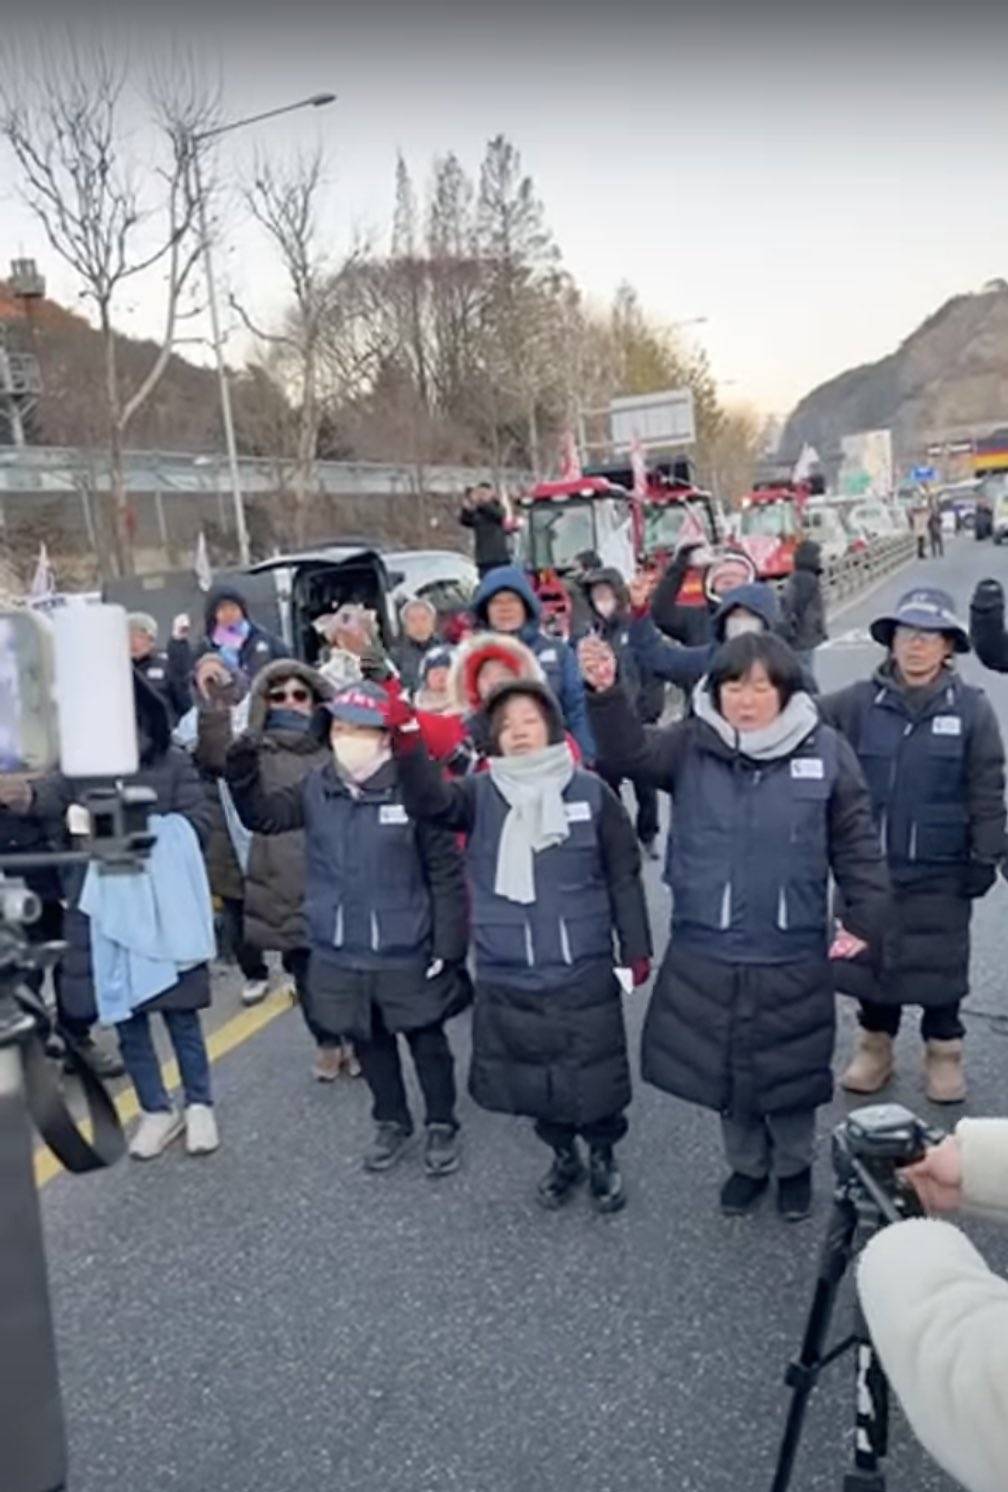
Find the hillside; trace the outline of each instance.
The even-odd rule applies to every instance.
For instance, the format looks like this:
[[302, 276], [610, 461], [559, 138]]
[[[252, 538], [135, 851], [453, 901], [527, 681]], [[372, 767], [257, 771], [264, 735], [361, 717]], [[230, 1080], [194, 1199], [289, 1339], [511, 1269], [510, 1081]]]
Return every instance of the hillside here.
[[794, 461], [807, 441], [828, 459], [844, 435], [870, 429], [891, 428], [895, 450], [903, 460], [921, 456], [928, 442], [1008, 423], [1008, 284], [998, 279], [978, 293], [957, 296], [947, 302], [904, 341], [896, 351], [877, 362], [849, 370], [815, 388], [795, 407], [782, 432], [780, 451], [782, 459]]

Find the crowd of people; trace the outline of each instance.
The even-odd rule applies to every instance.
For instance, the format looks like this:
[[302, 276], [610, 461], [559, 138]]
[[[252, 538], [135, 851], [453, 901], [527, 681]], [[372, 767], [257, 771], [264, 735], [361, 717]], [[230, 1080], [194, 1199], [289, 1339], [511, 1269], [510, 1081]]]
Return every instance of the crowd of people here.
[[[403, 605], [399, 640], [386, 651], [375, 615], [351, 604], [317, 620], [320, 660], [311, 667], [255, 622], [240, 591], [212, 592], [198, 639], [180, 616], [164, 651], [150, 615], [128, 618], [140, 765], [135, 783], [153, 789], [155, 845], [144, 876], [31, 873], [44, 910], [33, 936], [67, 941], [54, 981], [60, 1028], [101, 1076], [129, 1073], [141, 1110], [130, 1153], [149, 1162], [182, 1135], [191, 1155], [208, 1155], [220, 1142], [202, 1024], [220, 944], [240, 968], [246, 1005], [283, 983], [301, 1008], [318, 1081], [360, 1076], [370, 1093], [375, 1128], [362, 1165], [384, 1173], [407, 1152], [415, 1127], [401, 1065], [407, 1047], [421, 1088], [424, 1170], [437, 1179], [458, 1169], [463, 1149], [450, 1019], [472, 1007], [469, 1093], [479, 1107], [530, 1119], [551, 1157], [534, 1193], [545, 1208], [561, 1208], [584, 1183], [598, 1213], [621, 1211], [628, 1194], [615, 1149], [628, 1132], [633, 1097], [623, 998], [650, 981], [655, 942], [642, 883], [642, 856], [659, 859], [659, 795], [669, 795], [663, 878], [671, 894], [671, 925], [642, 1026], [642, 1080], [719, 1115], [726, 1170], [718, 1204], [727, 1217], [750, 1213], [773, 1183], [780, 1217], [796, 1223], [810, 1214], [816, 1111], [833, 1096], [837, 992], [858, 1001], [859, 1039], [839, 1081], [853, 1095], [883, 1094], [892, 1078], [903, 1007], [920, 1008], [925, 1092], [934, 1104], [959, 1105], [968, 1093], [961, 1005], [969, 989], [971, 908], [990, 890], [1005, 859], [1005, 768], [1000, 726], [984, 693], [961, 679], [955, 661], [973, 645], [985, 666], [1008, 672], [1003, 589], [993, 580], [977, 587], [967, 628], [945, 591], [918, 584], [870, 625], [882, 657], [871, 675], [832, 695], [817, 692], [814, 652], [826, 635], [819, 548], [807, 541], [782, 597], [758, 581], [718, 592], [684, 639], [676, 619], [676, 577], [696, 554], [677, 555], [664, 577], [586, 566], [579, 580], [579, 634], [568, 640], [545, 631], [535, 588], [507, 554], [504, 511], [489, 492], [477, 492], [466, 503], [484, 557], [465, 638], [416, 597]], [[81, 832], [80, 785], [57, 775], [40, 780], [0, 777], [0, 834], [5, 851], [65, 845]], [[914, 1399], [915, 1348], [890, 1312], [892, 1277], [910, 1293], [934, 1286], [942, 1231], [914, 1240], [920, 1267], [912, 1278], [893, 1244], [878, 1242], [861, 1265], [866, 1307]], [[960, 1192], [947, 1146], [911, 1177], [929, 1206]], [[180, 1070], [181, 1108], [166, 1090], [151, 1032], [160, 1014]], [[989, 1150], [965, 1127], [977, 1154], [972, 1190], [988, 1194]], [[685, 691], [681, 719], [666, 711], [666, 683]], [[114, 1027], [117, 1050], [93, 1037], [96, 1027]], [[635, 820], [620, 797], [625, 784], [635, 792]]]

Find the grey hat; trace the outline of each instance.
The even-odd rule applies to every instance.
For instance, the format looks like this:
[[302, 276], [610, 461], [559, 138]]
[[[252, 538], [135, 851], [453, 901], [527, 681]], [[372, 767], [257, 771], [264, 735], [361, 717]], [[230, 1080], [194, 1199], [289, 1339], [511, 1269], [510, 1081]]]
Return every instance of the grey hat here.
[[901, 626], [918, 630], [938, 632], [949, 637], [958, 653], [967, 653], [971, 650], [968, 630], [956, 615], [954, 601], [946, 591], [932, 587], [918, 587], [902, 595], [894, 610], [874, 619], [870, 626], [870, 634], [874, 640], [887, 648], [891, 646], [896, 627]]
[[128, 631], [133, 632], [143, 632], [157, 642], [159, 628], [156, 620], [151, 614], [140, 612], [132, 612], [127, 615]]

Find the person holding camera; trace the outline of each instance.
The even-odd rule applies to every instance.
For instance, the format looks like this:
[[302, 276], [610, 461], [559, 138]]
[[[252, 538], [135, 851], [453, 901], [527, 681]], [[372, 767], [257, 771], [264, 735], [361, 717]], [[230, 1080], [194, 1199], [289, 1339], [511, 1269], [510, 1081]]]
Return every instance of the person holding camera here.
[[480, 482], [466, 490], [458, 517], [459, 523], [473, 532], [474, 542], [474, 560], [481, 579], [495, 567], [511, 565], [511, 555], [508, 537], [509, 519], [505, 509], [488, 482]]
[[[809, 1215], [816, 1109], [831, 1099], [836, 1010], [828, 955], [845, 958], [867, 946], [884, 925], [889, 886], [862, 772], [849, 745], [819, 718], [814, 702], [802, 687], [802, 668], [788, 644], [768, 633], [747, 633], [723, 644], [693, 695], [693, 716], [669, 727], [642, 727], [618, 681], [615, 656], [601, 639], [584, 639], [579, 650], [602, 769], [649, 782], [673, 795], [674, 828], [667, 851], [666, 880], [672, 891], [672, 936], [656, 980], [642, 1034], [642, 1076], [663, 1090], [720, 1113], [729, 1176], [721, 1191], [720, 1208], [729, 1217], [750, 1212], [775, 1176], [779, 1214], [791, 1222]], [[831, 949], [828, 934], [831, 872], [847, 900], [848, 941]]]
[[890, 922], [879, 948], [837, 967], [837, 989], [860, 1000], [858, 1046], [840, 1081], [847, 1091], [870, 1095], [887, 1086], [894, 1069], [894, 1045], [904, 1005], [921, 1006], [926, 1094], [935, 1103], [961, 1103], [967, 1094], [960, 1006], [969, 989], [971, 904], [990, 890], [1005, 851], [1005, 755], [997, 718], [983, 691], [964, 683], [954, 670], [954, 655], [969, 652], [969, 638], [946, 591], [919, 586], [904, 594], [894, 609], [874, 619], [869, 631], [888, 653], [872, 677], [819, 701], [823, 718], [841, 732], [855, 749], [868, 781], [874, 817], [885, 850], [894, 891]]
[[[991, 1272], [971, 1242], [950, 1223], [929, 1218], [903, 1221], [881, 1229], [865, 1248], [858, 1263], [858, 1291], [869, 1332], [886, 1373], [917, 1436], [934, 1460], [970, 1492], [1003, 1492], [1008, 1482], [1008, 1281]], [[964, 1119], [948, 1137], [902, 1173], [929, 1214], [971, 1209], [1008, 1224], [1008, 1119]]]
[[[564, 1205], [588, 1176], [593, 1205], [602, 1214], [622, 1210], [626, 1196], [612, 1147], [626, 1134], [631, 1089], [620, 987], [614, 974], [615, 947], [638, 987], [650, 976], [651, 943], [635, 834], [621, 802], [601, 778], [576, 766], [567, 744], [558, 703], [542, 681], [513, 678], [492, 690], [485, 703], [489, 753], [486, 770], [449, 783], [424, 750], [422, 730], [404, 700], [391, 712], [404, 804], [412, 819], [462, 833], [472, 899], [476, 976], [470, 1092], [481, 1108], [534, 1118], [536, 1135], [553, 1150], [553, 1162], [538, 1185], [537, 1200], [549, 1210]], [[589, 1145], [587, 1172], [579, 1146], [579, 1137]]]
[[[125, 1067], [138, 1097], [142, 1117], [130, 1143], [130, 1155], [139, 1160], [153, 1160], [184, 1132], [188, 1153], [201, 1156], [217, 1149], [219, 1141], [213, 1106], [209, 1061], [198, 1012], [210, 1005], [209, 961], [213, 953], [212, 909], [201, 849], [210, 829], [212, 809], [189, 755], [172, 744], [169, 711], [162, 698], [137, 673], [133, 675], [140, 770], [122, 785], [147, 788], [156, 796], [150, 815], [156, 842], [142, 874], [109, 876], [75, 872], [67, 879], [66, 951], [61, 970], [61, 998], [80, 1017], [115, 1026]], [[39, 820], [54, 839], [73, 829], [80, 811], [75, 807], [86, 784], [55, 774], [23, 787], [16, 809]], [[167, 1091], [151, 1035], [150, 1016], [156, 1012], [163, 1016], [180, 1072], [185, 1108], [179, 1113]], [[10, 803], [8, 780], [0, 779], [0, 794]]]
[[425, 1170], [436, 1178], [457, 1170], [460, 1160], [453, 1056], [444, 1029], [445, 1020], [468, 1000], [468, 979], [464, 967], [468, 936], [468, 917], [460, 853], [453, 834], [411, 821], [407, 816], [387, 723], [389, 699], [379, 686], [364, 680], [333, 695], [314, 715], [316, 738], [328, 747], [328, 760], [290, 783], [266, 786], [262, 733], [251, 729], [230, 747], [226, 776], [243, 822], [257, 835], [279, 835], [304, 830], [306, 851], [306, 916], [310, 955], [307, 972], [308, 1005], [317, 1027], [333, 1036], [351, 1038], [373, 1101], [374, 1139], [362, 1162], [369, 1172], [386, 1172], [402, 1157], [413, 1131], [396, 1037], [401, 1032], [409, 1045], [426, 1107]]

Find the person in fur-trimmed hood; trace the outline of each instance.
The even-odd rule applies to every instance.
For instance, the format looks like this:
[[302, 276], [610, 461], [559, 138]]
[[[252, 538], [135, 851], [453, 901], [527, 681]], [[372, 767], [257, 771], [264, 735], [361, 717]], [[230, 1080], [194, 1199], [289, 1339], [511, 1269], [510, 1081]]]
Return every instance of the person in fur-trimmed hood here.
[[[969, 1492], [1005, 1492], [1008, 1445], [1008, 1281], [992, 1272], [967, 1237], [948, 1223], [929, 1218], [903, 1221], [879, 1231], [860, 1255], [858, 1289], [869, 1331], [888, 1377], [915, 1432], [931, 1456]], [[952, 1212], [963, 1206], [1008, 1224], [1008, 1119], [966, 1119], [920, 1162], [904, 1171], [928, 1213]]]

